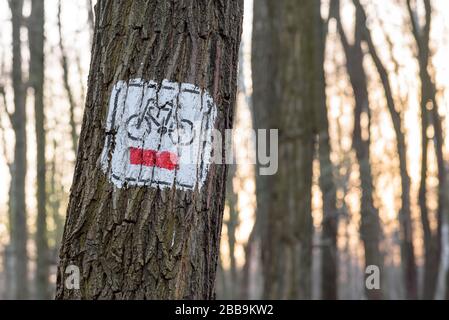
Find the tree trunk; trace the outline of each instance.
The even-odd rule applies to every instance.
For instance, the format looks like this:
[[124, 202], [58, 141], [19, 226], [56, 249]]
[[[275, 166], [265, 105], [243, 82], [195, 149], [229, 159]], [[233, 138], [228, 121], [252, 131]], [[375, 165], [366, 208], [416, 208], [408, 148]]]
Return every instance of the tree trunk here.
[[227, 227], [227, 232], [229, 251], [229, 256], [230, 268], [229, 272], [230, 278], [229, 284], [230, 288], [230, 299], [236, 299], [238, 281], [237, 280], [238, 275], [237, 272], [237, 264], [235, 255], [236, 241], [236, 230], [238, 226], [239, 221], [238, 212], [238, 195], [234, 192], [233, 181], [236, 176], [237, 170], [237, 164], [229, 164], [228, 168], [226, 192], [226, 202], [229, 208], [229, 215], [228, 219], [225, 223]]
[[15, 277], [16, 289], [15, 298], [20, 299], [26, 299], [28, 296], [28, 279], [27, 235], [25, 193], [25, 182], [27, 166], [26, 157], [27, 140], [26, 137], [26, 96], [25, 85], [22, 78], [21, 31], [23, 20], [23, 0], [9, 1], [12, 15], [12, 32], [13, 46], [12, 69], [12, 77], [14, 96], [14, 112], [12, 118], [12, 123], [15, 136], [15, 141], [12, 182], [12, 194], [14, 203], [12, 204], [13, 226], [12, 231], [13, 249], [15, 253]]
[[230, 300], [229, 284], [227, 280], [227, 271], [223, 269], [223, 264], [221, 256], [219, 254], [218, 262], [216, 278], [216, 295], [218, 299], [223, 300]]
[[28, 30], [29, 30], [30, 62], [30, 83], [34, 90], [35, 120], [35, 129], [37, 145], [37, 166], [36, 170], [37, 174], [37, 215], [36, 246], [37, 252], [36, 275], [36, 294], [38, 299], [49, 299], [49, 257], [47, 237], [46, 210], [46, 162], [45, 155], [46, 144], [44, 102], [44, 0], [33, 0], [32, 5]]
[[326, 85], [324, 69], [325, 55], [325, 46], [327, 30], [324, 30], [324, 24], [321, 17], [320, 8], [321, 2], [317, 1], [315, 6], [314, 13], [316, 27], [313, 42], [315, 53], [315, 77], [314, 81], [315, 89], [316, 113], [316, 128], [318, 136], [318, 157], [320, 165], [320, 174], [319, 183], [322, 194], [323, 212], [321, 253], [322, 257], [321, 268], [321, 293], [322, 299], [329, 300], [334, 300], [338, 299], [338, 250], [337, 244], [338, 224], [338, 213], [336, 205], [336, 189], [333, 172], [334, 168], [331, 159], [331, 147], [330, 143], [328, 114], [326, 96]]
[[[423, 299], [434, 299], [436, 292], [441, 259], [442, 223], [443, 225], [444, 206], [447, 201], [446, 176], [443, 152], [444, 145], [441, 120], [439, 114], [439, 107], [436, 98], [436, 89], [429, 72], [431, 55], [430, 46], [430, 36], [432, 20], [432, 9], [430, 0], [424, 0], [425, 20], [424, 25], [420, 27], [420, 23], [416, 17], [416, 8], [413, 8], [410, 0], [407, 0], [407, 7], [411, 23], [413, 35], [418, 49], [418, 53], [417, 57], [419, 66], [419, 74], [421, 82], [421, 125], [422, 148], [421, 179], [419, 193], [419, 204], [421, 212], [421, 218], [423, 230], [423, 236], [425, 252], [423, 290]], [[426, 199], [427, 197], [427, 172], [428, 168], [427, 164], [428, 158], [429, 138], [427, 133], [428, 129], [432, 123], [434, 130], [434, 148], [437, 161], [438, 175], [438, 203], [436, 211], [437, 229], [433, 232], [430, 225], [429, 212]]]
[[[278, 21], [275, 13], [277, 9], [275, 0], [256, 0], [253, 5], [253, 22], [251, 60], [253, 89], [252, 100], [252, 114], [253, 126], [255, 130], [275, 128], [274, 117], [277, 109], [273, 107], [278, 105], [278, 95], [275, 91], [276, 85], [273, 79], [277, 79], [276, 76], [277, 68], [276, 64], [278, 60], [277, 54], [278, 44]], [[256, 220], [254, 224], [253, 237], [255, 242], [259, 242], [261, 251], [261, 259], [263, 278], [268, 274], [271, 262], [268, 258], [266, 248], [268, 248], [270, 241], [267, 232], [269, 232], [268, 219], [271, 203], [273, 200], [274, 194], [272, 186], [273, 177], [260, 174], [260, 165], [256, 164], [255, 169], [256, 191]], [[265, 283], [268, 280], [263, 279]]]
[[240, 290], [239, 295], [239, 299], [244, 300], [248, 300], [252, 299], [251, 290], [251, 276], [255, 274], [252, 272], [251, 267], [253, 260], [254, 250], [257, 244], [255, 243], [257, 226], [255, 224], [250, 234], [247, 242], [244, 248], [245, 263], [242, 267], [241, 274]]
[[[228, 165], [226, 193], [226, 202], [229, 208], [229, 216], [227, 221], [225, 221], [227, 228], [227, 232], [229, 251], [230, 268], [229, 272], [230, 278], [230, 299], [236, 299], [238, 292], [239, 286], [236, 256], [236, 244], [237, 246], [236, 234], [239, 223], [238, 195], [234, 189], [234, 178], [237, 178], [237, 171], [238, 167], [236, 162], [236, 158], [234, 145], [232, 145], [232, 164]], [[243, 69], [243, 41], [240, 46], [239, 53], [238, 83], [237, 94], [237, 101], [235, 107], [234, 114], [241, 107], [239, 101], [243, 101], [238, 97], [241, 95], [245, 95], [245, 91]]]
[[367, 42], [368, 48], [380, 77], [382, 85], [384, 89], [387, 105], [392, 120], [394, 131], [395, 131], [401, 181], [401, 209], [399, 214], [399, 218], [401, 230], [401, 255], [404, 266], [406, 293], [408, 299], [417, 299], [417, 277], [415, 253], [413, 242], [413, 230], [410, 206], [410, 178], [407, 167], [407, 153], [405, 137], [402, 126], [402, 121], [400, 112], [396, 108], [388, 73], [379, 56], [371, 36], [371, 32], [366, 24], [366, 14], [362, 6], [359, 1], [354, 1], [358, 11], [360, 12], [362, 20], [361, 24], [364, 34], [364, 40]]
[[[9, 266], [13, 265], [12, 260], [13, 262], [14, 257], [13, 256], [12, 239], [14, 232], [14, 228], [13, 203], [13, 181], [11, 181], [8, 189], [7, 218], [7, 230], [10, 236], [10, 244], [6, 245], [9, 246], [8, 253], [11, 258], [9, 260]], [[5, 127], [4, 129], [0, 118], [0, 130], [2, 150], [2, 154], [6, 162], [7, 167], [11, 177], [13, 177], [14, 171], [14, 167], [13, 163], [8, 154], [8, 146]], [[3, 107], [2, 114], [7, 115], [11, 125], [12, 125], [13, 121], [13, 117], [9, 110], [6, 97], [6, 93], [3, 86], [0, 85], [0, 94], [2, 99]], [[8, 297], [12, 297], [14, 291], [8, 289]], [[12, 283], [13, 281], [12, 277], [7, 279], [8, 283]], [[2, 63], [1, 73], [5, 73], [4, 66]], [[6, 247], [5, 250], [6, 253]]]
[[53, 144], [53, 157], [48, 167], [50, 167], [49, 187], [48, 194], [48, 206], [55, 226], [55, 230], [53, 236], [53, 241], [56, 247], [51, 249], [54, 250], [59, 251], [59, 246], [62, 239], [63, 232], [64, 226], [64, 218], [60, 215], [60, 211], [62, 199], [64, 192], [63, 188], [60, 184], [59, 180], [57, 180], [57, 159], [58, 157], [57, 152], [58, 146], [56, 141], [54, 139]]
[[61, 12], [62, 8], [62, 2], [63, 1], [59, 0], [58, 5], [57, 22], [59, 37], [59, 47], [61, 55], [61, 63], [63, 74], [63, 86], [66, 93], [69, 104], [69, 120], [71, 133], [72, 147], [74, 153], [77, 154], [78, 142], [79, 139], [77, 122], [75, 118], [75, 111], [77, 108], [77, 104], [74, 98], [70, 83], [69, 72], [70, 72], [68, 59], [64, 43], [63, 37]]
[[[312, 0], [303, 1], [285, 0], [282, 1], [269, 1], [268, 14], [272, 16], [273, 30], [267, 36], [270, 45], [274, 45], [275, 55], [268, 58], [269, 64], [276, 65], [273, 74], [264, 74], [270, 80], [268, 84], [269, 93], [274, 96], [274, 104], [267, 106], [276, 112], [269, 113], [271, 128], [279, 128], [279, 168], [277, 174], [267, 178], [273, 193], [268, 213], [268, 217], [264, 232], [265, 244], [263, 249], [264, 271], [264, 296], [270, 299], [311, 299], [312, 236], [313, 232], [311, 204], [312, 167], [314, 151], [314, 128], [313, 107], [311, 103], [315, 97], [313, 82], [302, 79], [313, 79], [314, 65], [314, 49], [312, 44], [316, 26], [314, 16], [316, 1]], [[254, 105], [258, 107], [255, 96]], [[260, 112], [255, 108], [255, 113]]]
[[86, 0], [87, 11], [88, 15], [88, 21], [90, 37], [90, 42], [92, 45], [94, 30], [94, 25], [95, 27], [94, 21], [94, 17], [93, 4], [92, 0]]
[[4, 294], [1, 300], [11, 300], [16, 298], [12, 295], [16, 292], [16, 286], [15, 288], [16, 283], [14, 281], [15, 267], [14, 269], [15, 264], [14, 259], [15, 261], [14, 253], [12, 248], [10, 244], [5, 244], [3, 252], [3, 271], [5, 280], [4, 285]]
[[[183, 123], [178, 116], [199, 112], [204, 121], [201, 125], [201, 133], [210, 138], [210, 128], [216, 128], [224, 135], [224, 129], [231, 128], [237, 83], [237, 65], [244, 1], [210, 2], [125, 1], [120, 2], [99, 0], [96, 7], [95, 35], [86, 107], [60, 257], [57, 288], [57, 299], [214, 299], [214, 284], [218, 258], [226, 179], [226, 166], [208, 162], [208, 146], [203, 146], [202, 161], [191, 164], [175, 163], [180, 154], [170, 154], [170, 160], [162, 159], [163, 149], [168, 144], [167, 121], [173, 121], [178, 128]], [[80, 268], [80, 290], [71, 290], [65, 286], [65, 270], [70, 264]], [[157, 117], [169, 107], [176, 108], [174, 119], [168, 115], [162, 121], [158, 118], [159, 130], [153, 130], [156, 121], [150, 122], [147, 112], [161, 111], [150, 116]], [[127, 119], [125, 113], [149, 104], [140, 123], [131, 122], [134, 115]], [[145, 146], [156, 144], [157, 150], [135, 151], [134, 138]], [[185, 171], [191, 165], [197, 174], [185, 177]], [[136, 136], [143, 125], [147, 125], [145, 134]], [[160, 134], [159, 139], [151, 140], [154, 134]], [[148, 173], [151, 178], [147, 181], [142, 178]], [[186, 137], [179, 135], [178, 142]], [[108, 115], [108, 99], [111, 103]]]
[[[355, 101], [354, 114], [353, 146], [359, 166], [361, 185], [361, 223], [360, 232], [365, 250], [365, 266], [375, 265], [383, 271], [383, 258], [380, 249], [381, 228], [379, 214], [377, 209], [374, 204], [373, 195], [374, 190], [370, 159], [370, 149], [369, 126], [366, 128], [368, 136], [364, 137], [362, 133], [361, 120], [362, 114], [365, 113], [370, 121], [370, 113], [367, 84], [367, 78], [363, 64], [364, 54], [362, 48], [362, 30], [360, 11], [357, 11], [356, 18], [354, 44], [349, 44], [343, 29], [341, 18], [339, 13], [337, 13], [337, 26], [347, 61], [346, 65], [349, 77], [354, 94]], [[370, 290], [366, 288], [365, 292], [368, 299], [383, 299], [383, 294], [382, 290]]]

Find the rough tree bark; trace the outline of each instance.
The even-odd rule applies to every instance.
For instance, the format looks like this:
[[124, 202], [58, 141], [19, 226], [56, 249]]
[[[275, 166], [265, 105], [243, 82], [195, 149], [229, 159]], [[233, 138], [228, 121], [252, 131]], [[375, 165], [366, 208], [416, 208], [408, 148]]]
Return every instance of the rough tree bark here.
[[[161, 83], [163, 79], [191, 83], [208, 90], [217, 106], [216, 128], [222, 132], [231, 126], [237, 83], [237, 65], [244, 1], [205, 2], [181, 1], [115, 1], [99, 0], [96, 6], [95, 33], [86, 107], [84, 116], [76, 165], [60, 257], [57, 288], [57, 299], [81, 298], [86, 299], [214, 299], [214, 286], [225, 193], [226, 166], [212, 163], [202, 189], [180, 190], [173, 186], [165, 189], [145, 187], [114, 187], [98, 165], [106, 135], [105, 127], [107, 109], [112, 87], [117, 81], [140, 78]], [[71, 264], [79, 267], [81, 273], [80, 290], [68, 290], [64, 285], [66, 267]], [[116, 133], [109, 132], [113, 140]]]
[[388, 110], [391, 116], [393, 127], [395, 132], [397, 149], [399, 160], [399, 165], [401, 181], [401, 209], [399, 215], [399, 219], [401, 231], [401, 255], [403, 263], [406, 292], [407, 299], [417, 299], [417, 275], [415, 253], [413, 241], [413, 230], [410, 206], [410, 177], [408, 173], [407, 158], [407, 149], [401, 114], [396, 108], [395, 102], [391, 85], [387, 71], [378, 53], [371, 36], [371, 32], [367, 25], [367, 21], [365, 10], [359, 1], [355, 0], [356, 9], [361, 13], [361, 27], [363, 28], [364, 40], [367, 44], [369, 52], [373, 60], [383, 86]]
[[[362, 49], [363, 21], [359, 10], [357, 10], [355, 28], [354, 43], [350, 44], [344, 31], [339, 8], [336, 12], [336, 17], [337, 27], [345, 54], [346, 60], [346, 66], [350, 81], [354, 94], [355, 103], [354, 110], [353, 146], [359, 166], [361, 185], [361, 221], [360, 232], [365, 250], [365, 266], [373, 265], [378, 266], [382, 271], [383, 265], [383, 259], [380, 248], [381, 229], [379, 215], [378, 211], [374, 204], [373, 195], [374, 188], [370, 160], [370, 147], [369, 126], [366, 128], [368, 136], [364, 137], [362, 133], [361, 120], [362, 114], [365, 113], [370, 123], [370, 113], [367, 84], [367, 78], [363, 64], [364, 54]], [[370, 290], [366, 289], [366, 294], [369, 299], [383, 299], [383, 294], [382, 290]]]
[[12, 79], [14, 95], [14, 112], [11, 117], [15, 140], [12, 182], [12, 199], [13, 197], [12, 210], [13, 222], [12, 231], [13, 249], [15, 253], [15, 277], [16, 289], [15, 298], [20, 299], [26, 299], [28, 296], [28, 271], [27, 241], [28, 235], [26, 221], [25, 186], [25, 182], [27, 167], [26, 154], [27, 143], [26, 134], [26, 92], [22, 72], [21, 35], [21, 28], [23, 24], [23, 0], [9, 1], [12, 17], [12, 45], [13, 49], [12, 56]]
[[46, 211], [46, 161], [45, 157], [46, 143], [44, 103], [44, 0], [32, 0], [31, 12], [28, 26], [30, 54], [30, 84], [34, 90], [35, 122], [35, 130], [37, 145], [37, 160], [36, 164], [37, 180], [37, 214], [36, 247], [37, 251], [36, 274], [36, 297], [39, 299], [49, 299], [49, 256], [47, 236]]
[[[268, 217], [264, 234], [263, 258], [264, 270], [264, 296], [270, 299], [311, 299], [311, 287], [312, 241], [313, 229], [311, 211], [311, 199], [312, 167], [314, 151], [314, 129], [313, 102], [315, 97], [313, 82], [308, 80], [314, 78], [314, 50], [311, 37], [315, 36], [316, 24], [314, 20], [316, 1], [312, 0], [302, 1], [284, 0], [282, 1], [269, 1], [268, 12], [273, 18], [272, 30], [268, 37], [269, 45], [274, 45], [276, 59], [270, 59], [268, 63], [274, 65], [274, 74], [263, 75], [271, 81], [267, 85], [268, 92], [275, 97], [274, 104], [270, 106], [275, 111], [270, 114], [270, 128], [279, 128], [279, 168], [277, 174], [267, 178], [272, 189], [273, 199], [268, 210]], [[259, 107], [254, 100], [256, 114]]]

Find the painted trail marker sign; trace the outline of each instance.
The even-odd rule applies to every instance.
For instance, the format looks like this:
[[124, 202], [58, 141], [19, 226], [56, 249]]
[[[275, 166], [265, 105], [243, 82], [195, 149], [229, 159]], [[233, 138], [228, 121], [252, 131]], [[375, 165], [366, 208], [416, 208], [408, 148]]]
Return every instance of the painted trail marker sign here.
[[186, 190], [193, 190], [197, 184], [200, 190], [205, 181], [212, 157], [212, 135], [217, 115], [217, 108], [209, 93], [192, 84], [171, 82], [166, 79], [159, 84], [153, 81], [147, 81], [140, 79], [132, 79], [127, 82], [119, 81], [113, 88], [110, 99], [106, 127], [106, 136], [105, 143], [101, 157], [101, 165], [103, 170], [113, 184], [119, 188], [127, 186], [142, 186], [166, 188], [174, 186]]

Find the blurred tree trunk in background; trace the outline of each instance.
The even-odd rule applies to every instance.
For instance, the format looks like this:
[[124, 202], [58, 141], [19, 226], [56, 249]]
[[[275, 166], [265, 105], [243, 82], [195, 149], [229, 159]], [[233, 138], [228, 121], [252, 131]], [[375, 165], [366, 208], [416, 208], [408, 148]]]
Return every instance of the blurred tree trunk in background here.
[[[232, 149], [232, 164], [228, 164], [228, 168], [226, 192], [226, 200], [229, 210], [229, 215], [225, 223], [227, 227], [227, 235], [229, 251], [229, 261], [230, 265], [228, 286], [229, 286], [228, 298], [233, 299], [237, 299], [240, 294], [241, 284], [240, 279], [242, 280], [238, 271], [235, 249], [237, 244], [236, 235], [237, 229], [239, 225], [239, 218], [238, 195], [235, 190], [234, 185], [234, 179], [238, 179], [237, 172], [238, 166], [236, 162], [236, 157], [234, 145], [234, 140], [232, 137], [232, 145], [230, 146]], [[244, 79], [244, 67], [243, 63], [244, 59], [243, 52], [243, 40], [240, 45], [239, 54], [238, 83], [237, 92], [237, 98], [235, 106], [234, 115], [241, 108], [245, 106], [242, 103], [246, 97], [246, 93]], [[235, 118], [232, 127], [235, 127]], [[222, 272], [226, 272], [224, 268]]]
[[[276, 20], [275, 12], [277, 9], [276, 2], [272, 0], [255, 0], [253, 6], [253, 22], [252, 39], [251, 62], [253, 89], [252, 102], [252, 117], [254, 130], [276, 128], [274, 120], [277, 106], [277, 95], [275, 91], [277, 86], [276, 81], [277, 63], [278, 59], [277, 54], [279, 34], [277, 31], [279, 21]], [[269, 240], [267, 232], [269, 232], [268, 219], [271, 204], [274, 199], [273, 187], [271, 184], [273, 177], [260, 175], [260, 164], [255, 165], [256, 195], [256, 220], [246, 249], [248, 258], [259, 242], [262, 262], [263, 276], [267, 275], [271, 263], [268, 259], [266, 249], [269, 245]], [[267, 133], [265, 135], [267, 141], [269, 141]], [[270, 150], [268, 145], [266, 150]], [[249, 269], [249, 265], [244, 267]]]
[[[8, 190], [7, 227], [10, 237], [10, 242], [5, 245], [3, 252], [3, 263], [5, 275], [5, 292], [4, 299], [13, 299], [16, 291], [15, 284], [16, 286], [14, 273], [15, 255], [13, 245], [14, 240], [12, 239], [13, 235], [14, 219], [12, 210], [13, 206], [13, 181], [11, 180]], [[13, 177], [14, 172], [13, 171], [14, 167], [13, 162], [8, 153], [8, 146], [5, 127], [3, 127], [0, 116], [0, 133], [2, 150], [2, 154], [5, 160], [11, 177]], [[12, 123], [12, 116], [9, 111], [5, 89], [2, 83], [0, 85], [0, 90], [1, 102], [3, 107], [0, 111], [0, 115], [6, 115], [11, 125]], [[5, 66], [2, 60], [0, 75], [6, 75]], [[0, 79], [2, 82], [5, 80]]]
[[417, 275], [415, 253], [413, 242], [413, 230], [410, 206], [410, 177], [408, 173], [407, 158], [407, 150], [401, 115], [396, 106], [387, 70], [382, 62], [372, 39], [370, 30], [367, 25], [367, 19], [365, 11], [359, 1], [354, 1], [357, 10], [361, 16], [360, 24], [364, 34], [363, 36], [364, 40], [367, 44], [369, 52], [372, 58], [379, 75], [384, 90], [387, 107], [389, 111], [395, 133], [401, 181], [401, 209], [399, 214], [399, 218], [401, 234], [401, 255], [404, 272], [406, 295], [407, 299], [417, 299]]
[[90, 39], [90, 43], [92, 44], [94, 32], [94, 16], [93, 5], [93, 1], [91, 0], [86, 0], [86, 4], [88, 13], [88, 20]]
[[76, 119], [75, 118], [75, 111], [77, 108], [77, 106], [70, 83], [70, 72], [68, 59], [67, 54], [64, 43], [64, 39], [62, 27], [62, 16], [61, 18], [62, 10], [62, 1], [58, 0], [58, 5], [57, 22], [59, 37], [59, 48], [61, 55], [61, 63], [63, 74], [63, 86], [66, 93], [69, 104], [70, 117], [69, 118], [71, 132], [72, 148], [75, 155], [77, 153], [78, 143], [79, 138]]
[[[265, 210], [267, 217], [263, 233], [264, 296], [270, 299], [311, 299], [311, 286], [312, 242], [313, 228], [311, 210], [312, 167], [314, 151], [314, 128], [313, 103], [315, 96], [313, 82], [304, 79], [311, 79], [315, 70], [313, 39], [316, 35], [315, 31], [316, 25], [314, 14], [318, 2], [314, 0], [301, 1], [289, 0], [276, 1], [270, 0], [259, 12], [255, 11], [255, 18], [268, 17], [264, 26], [261, 21], [254, 21], [255, 42], [253, 50], [254, 72], [254, 108], [256, 128], [279, 128], [279, 168], [276, 175], [264, 177], [265, 185], [258, 181], [258, 197], [265, 186], [272, 189], [267, 199], [258, 200], [258, 210]], [[263, 54], [262, 61], [254, 62]], [[266, 44], [260, 43], [265, 35]], [[267, 66], [263, 66], [262, 62], [266, 60]], [[267, 78], [262, 83], [260, 78]], [[264, 30], [268, 31], [263, 35]]]
[[[375, 265], [379, 267], [382, 273], [383, 267], [383, 258], [380, 250], [381, 230], [380, 220], [378, 211], [374, 204], [373, 195], [374, 190], [370, 159], [370, 114], [367, 79], [363, 64], [364, 54], [362, 49], [363, 21], [359, 10], [356, 15], [354, 43], [350, 44], [347, 38], [343, 27], [339, 8], [336, 15], [337, 28], [346, 58], [346, 67], [354, 94], [355, 102], [354, 111], [353, 148], [355, 151], [356, 157], [359, 164], [361, 188], [361, 223], [360, 230], [361, 238], [364, 244], [365, 252], [365, 266]], [[383, 299], [383, 294], [382, 289], [378, 290], [371, 290], [365, 289], [368, 299]], [[362, 116], [365, 116], [367, 120], [367, 127], [362, 129]]]
[[236, 259], [235, 255], [236, 239], [236, 229], [238, 225], [238, 196], [235, 192], [233, 186], [233, 180], [236, 176], [236, 165], [232, 164], [228, 164], [228, 169], [226, 185], [226, 200], [225, 200], [229, 210], [229, 215], [224, 222], [227, 228], [227, 235], [229, 254], [229, 271], [222, 267], [220, 271], [225, 279], [226, 285], [224, 292], [227, 295], [220, 298], [228, 299], [236, 299], [237, 290], [239, 286]]
[[37, 165], [36, 169], [37, 183], [37, 195], [36, 250], [36, 256], [37, 260], [36, 265], [36, 297], [39, 299], [46, 299], [50, 298], [49, 285], [49, 256], [47, 235], [46, 210], [46, 142], [45, 123], [44, 100], [44, 0], [32, 0], [30, 17], [28, 25], [30, 56], [30, 84], [34, 90], [35, 120], [35, 128], [37, 147]]
[[28, 236], [26, 219], [27, 219], [25, 199], [25, 182], [27, 167], [26, 153], [27, 148], [26, 125], [26, 85], [23, 80], [22, 69], [23, 60], [22, 59], [21, 27], [23, 26], [23, 0], [9, 1], [12, 17], [12, 79], [14, 95], [14, 113], [10, 116], [15, 138], [12, 182], [12, 210], [13, 222], [11, 228], [12, 239], [15, 256], [15, 266], [14, 270], [16, 289], [14, 296], [17, 299], [26, 299], [28, 296], [28, 269], [27, 240]]
[[63, 187], [58, 179], [57, 175], [57, 171], [58, 153], [57, 154], [58, 146], [56, 140], [53, 140], [53, 157], [49, 165], [50, 169], [49, 185], [48, 200], [48, 207], [52, 218], [55, 224], [55, 229], [53, 239], [55, 246], [52, 250], [59, 251], [59, 246], [62, 239], [63, 232], [64, 226], [64, 218], [60, 214], [61, 203], [63, 199], [65, 193]]
[[217, 271], [216, 280], [216, 295], [218, 299], [221, 299], [226, 300], [230, 299], [229, 284], [227, 280], [226, 271], [223, 266], [222, 255], [220, 252], [218, 259]]
[[[253, 299], [259, 296], [259, 292], [253, 292], [256, 291], [251, 289], [256, 286], [261, 288], [263, 279], [261, 270], [261, 265], [260, 256], [253, 254], [258, 252], [255, 251], [256, 241], [261, 240], [257, 238], [259, 231], [257, 215], [257, 207], [253, 214], [255, 214], [253, 227], [243, 248], [245, 260], [239, 274], [237, 289], [235, 298], [238, 298], [244, 300]], [[254, 129], [254, 111], [252, 107], [252, 94], [248, 92], [248, 88], [246, 85], [245, 59], [244, 52], [245, 41], [242, 39], [239, 55], [239, 72], [237, 104], [236, 103], [237, 113], [242, 108], [246, 107], [250, 114], [252, 127], [250, 128]], [[239, 214], [240, 212], [238, 197], [238, 193], [237, 196], [237, 205], [236, 209]], [[240, 224], [240, 214], [237, 215], [237, 224]], [[245, 184], [245, 177], [242, 177], [242, 181], [238, 181], [242, 184]], [[254, 143], [257, 143], [257, 134], [255, 139]], [[256, 264], [257, 268], [253, 268]]]
[[338, 213], [336, 205], [336, 187], [334, 179], [334, 167], [331, 160], [331, 147], [329, 133], [329, 125], [326, 92], [326, 85], [324, 68], [325, 56], [325, 48], [327, 32], [324, 28], [324, 23], [321, 17], [321, 13], [320, 9], [321, 1], [316, 1], [313, 13], [315, 25], [315, 30], [312, 44], [314, 48], [314, 62], [315, 71], [313, 74], [313, 83], [315, 87], [315, 105], [316, 126], [318, 142], [318, 158], [320, 165], [320, 174], [319, 183], [322, 194], [323, 216], [321, 242], [321, 298], [327, 300], [334, 300], [338, 299], [338, 250], [337, 244], [338, 224]]
[[[105, 118], [112, 87], [118, 80], [141, 78], [160, 82], [165, 79], [194, 83], [209, 91], [217, 105], [218, 113], [215, 125], [224, 137], [224, 130], [231, 127], [237, 83], [237, 65], [244, 1], [210, 2], [111, 1], [99, 0], [96, 6], [95, 34], [88, 92], [82, 130], [61, 251], [57, 285], [57, 299], [81, 298], [94, 299], [214, 299], [214, 284], [218, 258], [226, 179], [226, 165], [212, 164], [203, 188], [192, 191], [143, 187], [116, 188], [103, 173], [98, 163], [105, 139]], [[81, 271], [80, 290], [69, 290], [64, 286], [66, 268], [70, 265], [77, 265]]]
[[[439, 113], [439, 108], [436, 96], [436, 87], [429, 72], [431, 56], [430, 45], [430, 38], [432, 19], [432, 9], [430, 0], [423, 0], [425, 16], [424, 25], [422, 26], [418, 17], [417, 8], [413, 6], [411, 1], [407, 0], [407, 8], [411, 24], [412, 33], [416, 43], [417, 49], [417, 56], [419, 67], [419, 74], [421, 85], [422, 152], [421, 167], [421, 178], [419, 194], [419, 203], [421, 211], [421, 217], [424, 235], [423, 235], [425, 254], [423, 289], [422, 297], [425, 299], [434, 299], [436, 292], [441, 260], [441, 251], [442, 229], [445, 203], [447, 203], [446, 176], [443, 152], [444, 146], [442, 125]], [[438, 202], [436, 211], [437, 229], [432, 231], [427, 203], [428, 192], [427, 187], [428, 155], [429, 139], [434, 139], [433, 144], [437, 161], [438, 177]], [[428, 129], [432, 124], [433, 130], [433, 137], [429, 137]]]
[[229, 210], [229, 214], [227, 218], [224, 222], [227, 228], [227, 235], [229, 255], [229, 271], [222, 267], [220, 271], [226, 282], [226, 286], [227, 290], [222, 291], [227, 295], [220, 298], [231, 299], [236, 299], [237, 290], [239, 286], [238, 278], [238, 274], [235, 254], [236, 240], [236, 231], [238, 224], [238, 196], [234, 190], [233, 181], [236, 176], [237, 170], [236, 164], [228, 164], [228, 170], [226, 184], [226, 192], [225, 201]]
[[[227, 234], [229, 250], [229, 256], [230, 268], [229, 272], [230, 280], [228, 283], [230, 288], [229, 293], [230, 294], [229, 299], [237, 299], [238, 290], [239, 286], [237, 266], [235, 253], [236, 243], [236, 233], [239, 221], [238, 195], [235, 191], [234, 186], [234, 179], [237, 178], [237, 167], [234, 146], [232, 143], [232, 164], [228, 164], [228, 169], [226, 185], [226, 200], [229, 210], [229, 215], [225, 223], [227, 227]], [[234, 115], [239, 107], [239, 95], [243, 93], [242, 86], [244, 85], [242, 76], [243, 70], [241, 61], [243, 61], [242, 47], [240, 47], [239, 54], [239, 60], [237, 98], [235, 106]], [[232, 126], [234, 128], [235, 119]], [[222, 272], [226, 272], [224, 268]]]

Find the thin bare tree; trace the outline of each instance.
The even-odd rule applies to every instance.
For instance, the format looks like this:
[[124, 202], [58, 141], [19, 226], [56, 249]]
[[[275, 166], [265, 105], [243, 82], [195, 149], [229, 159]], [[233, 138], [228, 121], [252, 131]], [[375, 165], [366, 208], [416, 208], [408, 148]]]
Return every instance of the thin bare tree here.
[[[370, 134], [371, 112], [369, 102], [368, 90], [366, 72], [364, 66], [364, 54], [362, 46], [363, 34], [363, 17], [360, 10], [356, 10], [356, 18], [354, 34], [354, 44], [349, 43], [342, 23], [339, 0], [332, 0], [337, 2], [338, 9], [335, 10], [335, 17], [337, 24], [337, 28], [346, 58], [346, 67], [354, 94], [355, 103], [354, 110], [353, 146], [359, 166], [361, 185], [361, 223], [360, 232], [365, 250], [365, 266], [373, 265], [378, 266], [382, 271], [383, 265], [383, 257], [380, 250], [381, 232], [382, 234], [378, 209], [375, 207], [373, 198], [374, 188], [370, 159]], [[381, 289], [377, 290], [370, 290], [366, 289], [366, 294], [369, 299], [384, 299], [384, 294]], [[367, 136], [363, 136], [361, 122], [362, 114], [365, 114], [368, 120], [368, 127], [366, 128]]]
[[27, 242], [28, 237], [27, 222], [27, 216], [25, 198], [25, 182], [27, 170], [27, 148], [26, 125], [27, 121], [26, 110], [26, 82], [23, 76], [23, 69], [21, 31], [24, 21], [23, 12], [24, 0], [9, 1], [12, 17], [12, 79], [14, 98], [14, 112], [9, 115], [14, 133], [15, 139], [11, 187], [12, 191], [11, 209], [13, 220], [11, 227], [12, 240], [15, 259], [14, 263], [15, 267], [14, 277], [15, 276], [16, 291], [13, 296], [18, 299], [24, 299], [28, 298], [28, 265]]
[[388, 72], [383, 63], [377, 51], [377, 49], [372, 39], [370, 30], [367, 25], [365, 9], [358, 0], [353, 1], [362, 18], [361, 24], [364, 34], [363, 39], [367, 44], [369, 52], [373, 60], [381, 81], [387, 103], [387, 107], [391, 117], [396, 139], [396, 144], [399, 160], [399, 165], [401, 180], [401, 209], [399, 213], [399, 219], [401, 230], [401, 254], [404, 267], [406, 294], [407, 299], [417, 299], [417, 280], [416, 261], [413, 240], [413, 230], [410, 206], [410, 177], [408, 173], [407, 149], [401, 114], [396, 105], [391, 84], [389, 79]]
[[[422, 297], [425, 299], [434, 299], [436, 293], [438, 277], [440, 269], [442, 232], [443, 219], [445, 207], [448, 198], [446, 184], [446, 171], [444, 159], [444, 142], [442, 124], [439, 112], [439, 105], [436, 96], [436, 87], [429, 71], [431, 67], [430, 35], [432, 23], [432, 6], [430, 0], [423, 0], [424, 10], [424, 25], [421, 25], [416, 8], [417, 1], [407, 0], [406, 2], [410, 20], [412, 33], [416, 43], [417, 52], [416, 57], [418, 61], [419, 69], [419, 75], [421, 83], [421, 134], [422, 144], [421, 177], [419, 193], [419, 204], [421, 212], [421, 218], [424, 236], [425, 258], [423, 286], [423, 292]], [[433, 139], [433, 145], [437, 161], [438, 176], [438, 203], [436, 211], [437, 229], [433, 231], [430, 224], [429, 212], [427, 201], [428, 190], [427, 185], [429, 141]], [[428, 130], [431, 125], [433, 128], [433, 137], [428, 137]]]
[[36, 243], [37, 254], [36, 271], [36, 297], [39, 299], [46, 299], [50, 298], [49, 283], [49, 252], [47, 234], [47, 223], [46, 202], [47, 198], [46, 189], [46, 137], [45, 120], [44, 97], [44, 43], [45, 39], [44, 32], [45, 13], [44, 6], [44, 0], [32, 0], [31, 5], [31, 11], [28, 23], [30, 58], [30, 75], [29, 79], [30, 85], [33, 89], [34, 97], [35, 128], [37, 152], [36, 170], [37, 174], [37, 185], [36, 196], [37, 200]]
[[77, 103], [74, 96], [70, 83], [70, 76], [69, 61], [66, 49], [64, 42], [64, 38], [62, 26], [62, 1], [58, 0], [58, 5], [57, 22], [59, 37], [59, 41], [58, 43], [61, 56], [61, 64], [63, 72], [63, 86], [66, 93], [69, 104], [69, 116], [72, 145], [73, 152], [76, 153], [77, 152], [78, 142], [79, 137], [77, 125], [76, 116]]

